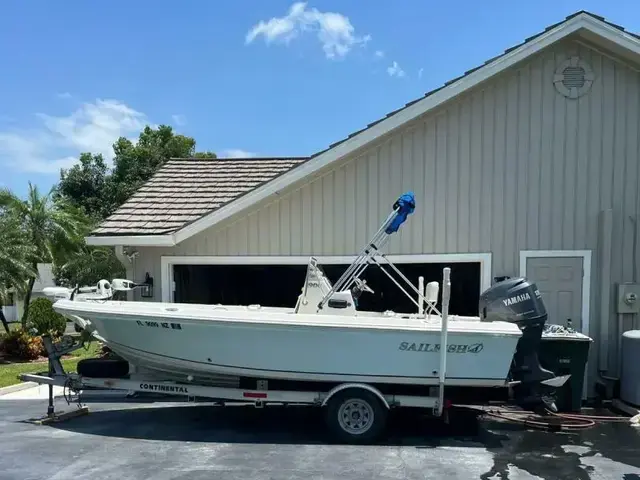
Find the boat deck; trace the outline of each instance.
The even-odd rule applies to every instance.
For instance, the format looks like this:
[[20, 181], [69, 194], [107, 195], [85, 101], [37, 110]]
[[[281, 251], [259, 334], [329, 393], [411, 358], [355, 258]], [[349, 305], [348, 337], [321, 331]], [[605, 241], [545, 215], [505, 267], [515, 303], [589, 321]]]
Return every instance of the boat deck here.
[[[290, 325], [331, 328], [350, 328], [401, 330], [440, 332], [442, 323], [439, 315], [420, 316], [416, 314], [389, 312], [366, 312], [360, 311], [354, 316], [329, 313], [310, 314], [304, 313], [295, 313], [293, 308], [265, 307], [257, 305], [212, 305], [122, 301], [78, 302], [62, 299], [54, 303], [54, 309], [63, 314], [91, 318], [91, 316], [106, 316], [119, 318], [144, 319], [157, 319], [168, 318], [186, 323], [217, 322], [228, 322], [253, 324]], [[516, 324], [505, 322], [481, 322], [479, 317], [449, 315], [448, 330], [453, 333], [460, 332], [495, 335], [521, 335], [521, 331]]]

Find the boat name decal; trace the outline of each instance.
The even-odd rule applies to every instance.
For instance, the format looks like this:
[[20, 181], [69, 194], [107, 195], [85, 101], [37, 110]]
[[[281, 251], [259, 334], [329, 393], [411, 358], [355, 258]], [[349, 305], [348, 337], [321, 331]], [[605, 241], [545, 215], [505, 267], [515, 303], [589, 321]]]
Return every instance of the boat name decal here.
[[517, 295], [503, 300], [504, 305], [507, 306], [513, 305], [522, 302], [526, 300], [530, 300], [531, 298], [528, 292], [523, 294]]
[[181, 330], [182, 328], [181, 324], [177, 323], [162, 322], [150, 321], [146, 321], [136, 320], [137, 325], [142, 326], [148, 327], [172, 329], [177, 330]]
[[[402, 351], [412, 351], [419, 352], [436, 353], [440, 351], [440, 344], [421, 343], [401, 342], [399, 348]], [[451, 344], [447, 345], [447, 353], [458, 353], [462, 354], [467, 353], [476, 354], [482, 351], [485, 346], [481, 343], [476, 343], [472, 344]]]
[[180, 393], [189, 394], [187, 387], [168, 385], [161, 385], [145, 383], [140, 383], [140, 389], [145, 390], [158, 391], [163, 392]]

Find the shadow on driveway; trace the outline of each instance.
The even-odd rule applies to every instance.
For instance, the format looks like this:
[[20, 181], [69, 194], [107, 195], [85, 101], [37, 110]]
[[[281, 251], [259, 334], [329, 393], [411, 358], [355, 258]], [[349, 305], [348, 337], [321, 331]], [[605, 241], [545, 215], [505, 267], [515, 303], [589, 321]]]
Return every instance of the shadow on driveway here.
[[[52, 425], [53, 428], [87, 434], [121, 438], [186, 442], [253, 443], [288, 444], [321, 444], [332, 443], [328, 435], [323, 416], [324, 410], [315, 408], [270, 406], [263, 409], [257, 409], [252, 406], [240, 406], [218, 407], [209, 404], [162, 406], [149, 405], [94, 411], [88, 415]], [[438, 419], [396, 412], [390, 418], [387, 436], [381, 444], [402, 446], [431, 447], [439, 445], [442, 439], [462, 436], [467, 439], [478, 435], [478, 424], [475, 412], [466, 410], [458, 413], [448, 426]], [[488, 434], [497, 441], [501, 435]]]
[[[640, 480], [640, 430], [623, 424], [601, 424], [591, 429], [575, 432], [548, 432], [537, 430], [528, 430], [519, 425], [477, 418], [477, 413], [471, 410], [460, 409], [451, 414], [451, 423], [447, 426], [440, 420], [397, 411], [391, 418], [388, 433], [381, 445], [422, 449], [434, 449], [434, 456], [440, 448], [464, 451], [481, 448], [493, 455], [493, 467], [479, 478], [509, 478], [509, 465], [514, 466], [542, 478], [570, 478], [574, 480], [589, 479], [596, 466], [616, 470], [615, 478], [627, 480]], [[315, 445], [332, 443], [328, 437], [320, 409], [293, 407], [270, 407], [263, 409], [248, 407], [217, 407], [209, 405], [170, 406], [149, 404], [114, 410], [95, 411], [86, 416], [53, 425], [52, 428], [99, 436], [171, 442], [190, 442]]]

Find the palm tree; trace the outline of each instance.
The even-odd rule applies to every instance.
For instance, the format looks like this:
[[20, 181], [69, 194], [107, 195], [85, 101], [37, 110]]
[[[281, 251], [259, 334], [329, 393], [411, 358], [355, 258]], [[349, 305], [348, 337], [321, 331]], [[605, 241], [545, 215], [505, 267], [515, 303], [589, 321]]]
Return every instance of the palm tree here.
[[[38, 188], [29, 182], [29, 190], [26, 200], [21, 199], [7, 189], [0, 189], [0, 208], [4, 209], [7, 214], [18, 221], [27, 241], [35, 248], [35, 253], [32, 258], [31, 267], [37, 272], [37, 263], [64, 263], [65, 256], [77, 250], [78, 246], [82, 244], [84, 235], [89, 232], [90, 224], [88, 218], [82, 211], [68, 203], [64, 198], [53, 198], [54, 188], [46, 195], [41, 195]], [[37, 275], [32, 273], [28, 278], [24, 299], [25, 307], [21, 322], [25, 325], [33, 288]]]
[[95, 285], [99, 280], [103, 279], [120, 278], [126, 274], [125, 268], [117, 257], [112, 247], [92, 247], [85, 245], [81, 245], [77, 251], [67, 256], [65, 263], [55, 265], [53, 271], [57, 283], [63, 286], [72, 287], [76, 285]]
[[37, 271], [33, 268], [33, 262], [36, 251], [34, 246], [30, 244], [17, 219], [2, 211], [0, 215], [0, 320], [6, 332], [9, 333], [9, 327], [1, 307], [8, 304], [11, 294], [24, 295], [29, 278], [37, 275]]

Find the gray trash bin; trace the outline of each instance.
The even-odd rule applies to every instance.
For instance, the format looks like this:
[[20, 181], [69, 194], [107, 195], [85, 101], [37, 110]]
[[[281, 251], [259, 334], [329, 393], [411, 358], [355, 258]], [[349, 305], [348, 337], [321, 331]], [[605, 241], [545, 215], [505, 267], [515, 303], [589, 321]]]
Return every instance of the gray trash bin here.
[[640, 406], [640, 330], [631, 330], [623, 333], [621, 345], [622, 351], [622, 363], [620, 383], [620, 399], [629, 404], [636, 406]]

